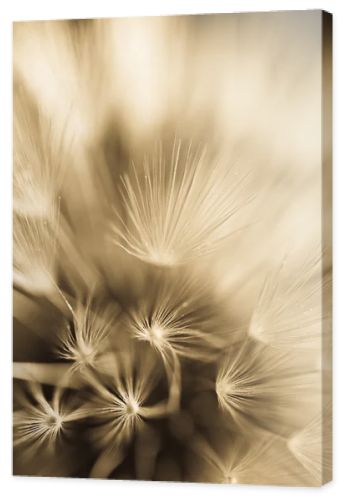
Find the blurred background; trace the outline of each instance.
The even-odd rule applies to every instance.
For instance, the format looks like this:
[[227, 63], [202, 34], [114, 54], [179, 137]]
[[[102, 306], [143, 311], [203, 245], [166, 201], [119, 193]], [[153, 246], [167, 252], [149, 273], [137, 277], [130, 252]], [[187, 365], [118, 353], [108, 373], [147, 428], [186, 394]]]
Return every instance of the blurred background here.
[[[194, 260], [177, 272], [197, 275], [210, 290], [199, 303], [200, 307], [217, 303], [220, 322], [246, 333], [266, 277], [285, 262], [285, 276], [281, 285], [283, 302], [291, 302], [286, 294], [297, 277], [308, 274], [304, 285], [315, 287], [321, 279], [321, 262], [312, 271], [312, 258], [322, 251], [322, 36], [320, 11], [287, 12], [34, 22], [14, 23], [14, 287], [14, 362], [56, 362], [52, 345], [64, 319], [51, 279], [72, 299], [93, 291], [105, 303], [112, 299], [123, 310], [133, 306], [137, 299], [151, 292], [153, 269], [147, 263], [135, 258], [113, 243], [110, 227], [116, 223], [115, 212], [123, 211], [122, 181], [134, 165], [138, 170], [146, 155], [152, 158], [159, 144], [169, 158], [178, 137], [182, 147], [208, 148], [211, 160], [222, 157], [227, 169], [249, 174], [245, 199], [252, 198], [252, 203], [240, 202], [235, 233], [213, 252]], [[188, 378], [183, 381], [183, 408], [166, 422], [158, 433], [144, 432], [138, 439], [148, 444], [138, 448], [162, 459], [146, 471], [147, 455], [138, 458], [137, 441], [115, 477], [139, 477], [169, 480], [222, 480], [200, 466], [190, 467], [189, 449], [183, 466], [180, 459], [185, 440], [192, 437], [197, 426], [218, 447], [230, 450], [220, 433], [225, 424], [218, 412], [215, 396], [208, 391], [190, 396], [192, 380], [214, 379], [219, 361], [203, 368], [190, 361], [185, 368]], [[40, 473], [70, 475], [68, 464], [59, 456], [48, 473], [40, 462]], [[310, 306], [317, 318], [322, 317], [320, 286]], [[285, 437], [305, 423], [307, 414], [297, 421], [283, 424]], [[300, 285], [297, 299], [287, 317], [298, 316], [297, 303], [308, 294]], [[320, 404], [320, 385], [317, 377], [314, 402], [311, 406], [313, 416]], [[75, 474], [85, 476], [95, 457], [93, 453]], [[299, 481], [306, 481], [295, 463], [285, 463]], [[307, 364], [317, 366], [321, 353], [316, 347]], [[27, 461], [18, 459], [18, 473], [38, 473], [27, 471]], [[331, 276], [330, 258], [324, 260], [324, 275]], [[46, 219], [59, 231], [53, 236]], [[83, 437], [79, 450], [89, 447]], [[240, 445], [241, 455], [245, 455], [247, 446]], [[288, 483], [288, 477], [279, 475], [281, 482]], [[140, 472], [136, 475], [136, 463], [140, 463]], [[331, 248], [323, 248], [328, 256]]]

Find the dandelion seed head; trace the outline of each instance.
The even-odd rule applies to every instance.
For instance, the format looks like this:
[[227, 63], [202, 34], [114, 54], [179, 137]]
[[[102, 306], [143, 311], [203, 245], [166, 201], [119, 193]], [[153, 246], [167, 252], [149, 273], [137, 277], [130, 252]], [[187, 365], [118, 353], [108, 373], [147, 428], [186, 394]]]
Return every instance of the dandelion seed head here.
[[[322, 473], [329, 477], [329, 464], [324, 464], [330, 416], [321, 421], [323, 399], [329, 391], [331, 360], [323, 352], [331, 328], [322, 314], [330, 315], [322, 288], [322, 273], [331, 273], [331, 257], [322, 263], [307, 246], [316, 232], [322, 249], [322, 225], [317, 213], [325, 201], [324, 225], [329, 229], [329, 199], [322, 198], [322, 181], [330, 191], [329, 171], [323, 180], [316, 167], [320, 162], [320, 85], [321, 23], [289, 14], [249, 19], [245, 16], [190, 18], [123, 19], [20, 23], [14, 25], [14, 83], [13, 176], [15, 321], [14, 356], [14, 474], [127, 478], [238, 483], [296, 484], [311, 476], [322, 482]], [[265, 271], [279, 254], [289, 235], [290, 247], [312, 254], [305, 264], [301, 252], [295, 260], [298, 270], [284, 259], [260, 286]], [[143, 150], [160, 136], [164, 140], [143, 158]], [[254, 192], [261, 200], [257, 207], [248, 207]], [[184, 139], [171, 139], [175, 128]], [[247, 226], [245, 237], [234, 236]], [[323, 159], [329, 168], [329, 150]]]

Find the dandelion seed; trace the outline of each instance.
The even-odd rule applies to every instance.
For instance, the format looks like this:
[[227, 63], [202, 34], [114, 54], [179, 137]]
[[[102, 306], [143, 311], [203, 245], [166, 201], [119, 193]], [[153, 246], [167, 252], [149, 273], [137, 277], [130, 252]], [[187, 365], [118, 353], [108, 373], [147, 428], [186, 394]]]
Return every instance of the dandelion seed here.
[[100, 368], [101, 356], [106, 353], [109, 343], [111, 333], [119, 312], [117, 306], [113, 305], [93, 307], [92, 302], [92, 297], [90, 296], [85, 304], [79, 301], [73, 309], [70, 305], [73, 326], [67, 325], [60, 333], [60, 337], [58, 341], [57, 352], [59, 357], [72, 362], [72, 370], [82, 370], [86, 368]]
[[317, 402], [317, 393], [312, 390], [319, 382], [319, 371], [310, 368], [309, 363], [305, 364], [305, 360], [294, 357], [289, 353], [281, 352], [246, 341], [237, 349], [233, 349], [220, 365], [216, 379], [216, 393], [220, 407], [242, 428], [251, 423], [261, 428], [281, 435], [289, 432], [302, 422], [305, 407], [309, 412]]
[[232, 341], [232, 336], [225, 334], [223, 321], [218, 306], [214, 301], [212, 294], [207, 293], [206, 287], [193, 277], [180, 274], [178, 278], [170, 275], [159, 275], [152, 282], [153, 290], [147, 289], [148, 296], [129, 312], [129, 319], [127, 326], [135, 339], [148, 343], [161, 356], [168, 378], [170, 389], [168, 411], [175, 411], [179, 409], [181, 389], [181, 368], [180, 357], [209, 361], [215, 358], [219, 351]]
[[43, 392], [41, 385], [32, 382], [28, 385], [30, 397], [23, 394], [20, 400], [22, 408], [14, 413], [14, 446], [25, 445], [30, 446], [35, 452], [42, 446], [53, 450], [59, 438], [68, 433], [67, 425], [86, 416], [85, 412], [81, 409], [75, 409], [62, 402], [60, 389], [56, 391], [51, 401], [47, 400]]
[[220, 456], [202, 436], [196, 436], [192, 443], [192, 447], [196, 454], [204, 460], [213, 470], [213, 474], [219, 483], [230, 483], [234, 484], [238, 482], [237, 473], [237, 468], [242, 468], [241, 464], [246, 451], [244, 440], [238, 439], [232, 443], [230, 456], [225, 460]]
[[123, 218], [118, 215], [120, 225], [113, 225], [113, 232], [115, 236], [115, 243], [130, 254], [144, 261], [161, 266], [173, 266], [187, 262], [213, 251], [228, 237], [235, 231], [235, 225], [231, 222], [241, 206], [249, 201], [250, 197], [244, 193], [245, 178], [234, 174], [233, 169], [224, 167], [218, 162], [210, 166], [206, 151], [193, 153], [191, 145], [185, 152], [179, 140], [174, 146], [170, 162], [165, 159], [161, 148], [153, 159], [146, 158], [141, 173], [133, 166], [132, 172], [123, 179], [123, 188], [122, 195], [127, 216]]
[[52, 209], [48, 214], [46, 218], [30, 218], [26, 216], [19, 216], [15, 215], [13, 225], [14, 253], [14, 284], [32, 294], [39, 295], [50, 295], [55, 292], [55, 285], [57, 273], [57, 236], [59, 219], [57, 210]]
[[[331, 436], [324, 436], [322, 413], [320, 412], [302, 429], [292, 435], [287, 443], [289, 449], [306, 470], [309, 475], [313, 479], [316, 484], [322, 484], [324, 471], [331, 469]], [[327, 419], [331, 419], [331, 405], [328, 405], [325, 415]]]
[[322, 283], [321, 274], [321, 256], [316, 256], [304, 262], [301, 268], [297, 269], [295, 273], [291, 273], [290, 277], [286, 275], [285, 262], [267, 279], [264, 285], [250, 322], [249, 335], [257, 340], [278, 348], [311, 349], [320, 349], [320, 344], [322, 313], [321, 308]]
[[301, 477], [300, 472], [293, 462], [283, 439], [269, 433], [261, 432], [260, 434], [254, 433], [251, 440], [247, 441], [244, 436], [240, 435], [225, 436], [223, 445], [218, 453], [201, 435], [195, 438], [192, 445], [194, 451], [210, 468], [208, 476], [214, 482], [232, 484], [300, 484]]
[[96, 375], [89, 375], [89, 382], [95, 393], [94, 403], [92, 409], [94, 420], [99, 424], [94, 434], [96, 444], [106, 449], [121, 444], [128, 443], [145, 418], [157, 417], [165, 413], [166, 405], [161, 403], [152, 407], [146, 405], [147, 401], [158, 381], [158, 369], [153, 358], [146, 355], [139, 357], [128, 353], [123, 355], [119, 352], [113, 360], [113, 370], [109, 370], [112, 376], [100, 378]]
[[14, 208], [16, 212], [24, 216], [33, 217], [46, 217], [57, 200], [64, 176], [66, 157], [64, 150], [64, 137], [58, 137], [51, 124], [47, 123], [42, 113], [35, 104], [32, 98], [21, 83], [15, 81], [14, 92], [14, 154], [13, 187]]
[[193, 277], [182, 274], [177, 277], [168, 275], [153, 281], [153, 293], [140, 302], [137, 308], [130, 311], [128, 327], [136, 339], [148, 342], [153, 348], [161, 354], [164, 359], [171, 353], [188, 358], [203, 359], [212, 359], [218, 351], [224, 347], [227, 341], [220, 314], [219, 304], [215, 303], [212, 294], [207, 293], [207, 287]]

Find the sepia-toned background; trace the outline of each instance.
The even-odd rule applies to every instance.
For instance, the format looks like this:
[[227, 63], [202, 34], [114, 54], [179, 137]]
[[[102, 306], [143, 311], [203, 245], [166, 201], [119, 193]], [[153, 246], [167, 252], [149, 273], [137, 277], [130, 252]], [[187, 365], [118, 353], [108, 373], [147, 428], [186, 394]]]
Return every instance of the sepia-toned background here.
[[323, 26], [321, 11], [18, 23], [14, 24], [14, 157], [13, 176], [14, 300], [14, 473], [20, 475], [138, 479], [174, 481], [306, 485], [319, 485], [330, 478], [330, 435], [321, 431], [330, 421], [330, 308], [331, 264], [329, 194], [329, 144], [322, 141], [322, 95], [329, 90], [322, 77], [325, 63], [330, 66], [329, 33]]

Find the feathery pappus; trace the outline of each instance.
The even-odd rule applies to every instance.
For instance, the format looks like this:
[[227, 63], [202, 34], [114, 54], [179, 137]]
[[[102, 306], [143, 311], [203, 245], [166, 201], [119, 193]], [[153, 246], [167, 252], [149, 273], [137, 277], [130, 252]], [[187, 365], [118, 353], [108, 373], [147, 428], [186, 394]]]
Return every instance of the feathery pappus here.
[[255, 437], [251, 444], [236, 434], [228, 434], [224, 437], [230, 442], [227, 450], [220, 450], [220, 441], [216, 440], [217, 446], [214, 450], [209, 443], [200, 437], [196, 439], [193, 448], [194, 456], [200, 460], [206, 482], [217, 482], [229, 484], [250, 484], [254, 483], [284, 485], [290, 482], [292, 474], [301, 475], [303, 483], [308, 484], [310, 479], [305, 476], [302, 469], [291, 455], [286, 445], [286, 441], [277, 436], [270, 433], [264, 432]]
[[[325, 283], [321, 279], [321, 267], [322, 260], [319, 252], [317, 256], [311, 257], [298, 269], [292, 270], [289, 277], [285, 262], [267, 278], [260, 295], [258, 303], [254, 310], [249, 327], [250, 336], [270, 345], [284, 349], [288, 348], [297, 349], [319, 349], [320, 343], [322, 313], [320, 300], [322, 296]], [[328, 274], [325, 280], [329, 280]]]
[[[219, 354], [222, 348], [232, 342], [231, 321], [220, 303], [210, 291], [207, 281], [202, 281], [191, 273], [188, 274], [182, 269], [178, 277], [172, 271], [151, 276], [151, 281], [146, 280], [148, 296], [143, 296], [129, 313], [128, 328], [138, 340], [146, 341], [164, 357], [171, 352], [183, 357], [203, 359], [210, 359]], [[235, 332], [235, 341], [240, 336]]]
[[34, 453], [39, 453], [41, 447], [46, 447], [52, 454], [58, 442], [64, 435], [69, 433], [68, 424], [77, 421], [85, 416], [85, 412], [74, 402], [68, 401], [64, 401], [60, 390], [56, 389], [53, 393], [51, 400], [48, 400], [44, 393], [42, 385], [36, 382], [30, 382], [27, 386], [27, 390], [18, 396], [21, 409], [16, 410], [14, 414], [14, 445], [17, 446], [23, 445], [28, 448]]
[[110, 345], [112, 341], [112, 336], [116, 336], [115, 326], [117, 319], [119, 309], [116, 303], [105, 305], [101, 307], [94, 304], [91, 295], [84, 302], [79, 300], [74, 308], [64, 297], [72, 318], [72, 324], [66, 322], [57, 340], [57, 347], [56, 349], [58, 357], [64, 360], [69, 361], [73, 364], [72, 368], [79, 371], [83, 370], [87, 367], [93, 367], [102, 362], [102, 357], [106, 355], [110, 350]]
[[[322, 224], [322, 191], [330, 182], [320, 174], [322, 117], [321, 68], [322, 12], [308, 11], [227, 15], [22, 22], [14, 25], [13, 285], [15, 290], [13, 341], [13, 471], [17, 475], [134, 479], [244, 484], [319, 485], [331, 478], [331, 300], [332, 267], [331, 244]], [[329, 205], [324, 221], [330, 221]]]
[[185, 151], [181, 143], [175, 141], [170, 158], [166, 159], [160, 146], [153, 158], [144, 158], [143, 172], [134, 166], [130, 173], [123, 180], [124, 187], [122, 194], [128, 223], [121, 219], [119, 226], [115, 224], [114, 231], [118, 238], [115, 242], [129, 253], [141, 259], [160, 266], [168, 266], [185, 263], [197, 257], [213, 251], [222, 241], [238, 228], [230, 224], [244, 203], [248, 202], [251, 195], [244, 188], [247, 173], [240, 174], [239, 170], [230, 165], [223, 165], [220, 159], [208, 158], [205, 150], [193, 152], [190, 144]]
[[54, 204], [49, 212], [43, 217], [32, 217], [25, 215], [14, 214], [13, 225], [13, 230], [14, 252], [13, 256], [14, 276], [14, 284], [19, 287], [33, 294], [43, 295], [50, 294], [56, 281], [57, 265], [56, 255], [57, 251], [58, 241], [59, 214]]
[[68, 144], [64, 144], [65, 138], [64, 134], [58, 135], [53, 125], [45, 115], [44, 111], [39, 109], [35, 100], [27, 91], [28, 90], [19, 78], [14, 77], [20, 81], [14, 85], [14, 159], [13, 192], [14, 206], [17, 213], [37, 217], [46, 217], [51, 211], [59, 196], [68, 162]]

